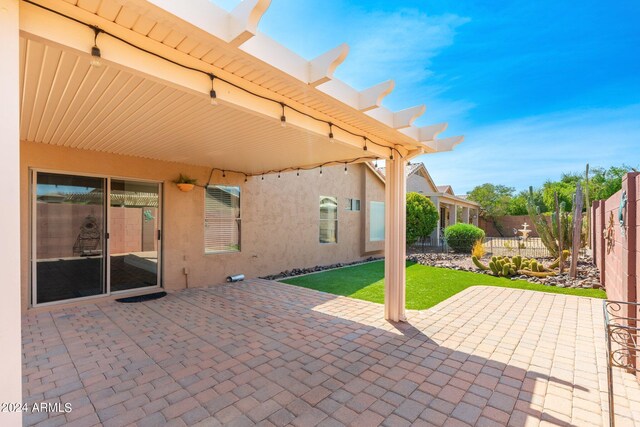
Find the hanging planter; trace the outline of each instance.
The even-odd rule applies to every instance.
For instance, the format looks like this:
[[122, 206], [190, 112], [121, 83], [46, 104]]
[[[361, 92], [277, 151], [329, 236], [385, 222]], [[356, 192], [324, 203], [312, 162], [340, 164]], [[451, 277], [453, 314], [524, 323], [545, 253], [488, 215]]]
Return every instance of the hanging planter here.
[[181, 173], [177, 179], [173, 181], [181, 191], [186, 192], [192, 191], [197, 182], [197, 180], [191, 178], [186, 175], [184, 175]]

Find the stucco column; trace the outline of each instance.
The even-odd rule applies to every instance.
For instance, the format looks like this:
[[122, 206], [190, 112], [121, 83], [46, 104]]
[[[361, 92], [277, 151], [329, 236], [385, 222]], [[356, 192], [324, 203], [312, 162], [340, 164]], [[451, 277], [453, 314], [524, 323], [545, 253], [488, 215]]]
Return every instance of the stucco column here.
[[473, 214], [473, 225], [478, 226], [479, 215], [479, 211], [476, 209]]
[[[0, 282], [0, 358], [0, 377], [2, 381], [0, 388], [0, 402], [17, 403], [22, 402], [21, 356], [21, 310], [20, 287], [20, 196], [19, 117], [19, 0], [0, 0], [0, 87], [0, 148], [2, 152], [0, 159], [0, 178], [3, 183], [0, 187], [0, 197], [3, 207], [0, 211], [0, 260], [2, 268], [2, 278]], [[0, 426], [20, 426], [22, 422], [21, 413], [0, 413]]]
[[467, 224], [471, 223], [470, 222], [470, 208], [466, 207], [463, 207], [462, 210], [462, 221]]
[[385, 319], [393, 321], [405, 321], [405, 301], [406, 279], [405, 265], [406, 255], [406, 180], [405, 173], [406, 161], [397, 157], [393, 160], [386, 160], [385, 212]]
[[457, 222], [457, 207], [459, 207], [455, 204], [453, 204], [451, 209], [450, 220], [450, 225], [455, 225]]

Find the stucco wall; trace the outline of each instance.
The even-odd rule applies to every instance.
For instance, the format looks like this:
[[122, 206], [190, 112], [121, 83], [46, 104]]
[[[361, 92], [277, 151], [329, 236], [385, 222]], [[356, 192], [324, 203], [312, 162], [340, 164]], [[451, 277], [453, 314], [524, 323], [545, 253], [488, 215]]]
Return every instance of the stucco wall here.
[[[221, 283], [228, 275], [240, 273], [253, 277], [270, 274], [297, 267], [305, 267], [357, 260], [383, 250], [383, 242], [368, 242], [368, 212], [364, 208], [370, 200], [384, 201], [384, 184], [364, 165], [349, 165], [347, 176], [343, 166], [325, 168], [321, 177], [318, 170], [288, 173], [279, 178], [275, 175], [266, 176], [263, 180], [256, 176], [244, 184], [244, 177], [229, 174], [224, 178], [217, 172], [213, 174], [211, 184], [241, 185], [242, 232], [241, 253], [204, 254], [204, 189], [196, 187], [193, 192], [181, 193], [171, 181], [181, 172], [198, 179], [200, 184], [207, 181], [211, 169], [176, 163], [159, 161], [23, 142], [21, 146], [21, 181], [22, 295], [23, 307], [28, 307], [29, 285], [29, 168], [66, 172], [159, 181], [163, 183], [163, 282], [166, 289], [180, 289], [186, 287], [206, 286]], [[319, 199], [321, 195], [338, 197], [338, 244], [319, 244]], [[361, 199], [361, 211], [346, 211], [346, 198]], [[188, 276], [183, 273], [186, 267]]]

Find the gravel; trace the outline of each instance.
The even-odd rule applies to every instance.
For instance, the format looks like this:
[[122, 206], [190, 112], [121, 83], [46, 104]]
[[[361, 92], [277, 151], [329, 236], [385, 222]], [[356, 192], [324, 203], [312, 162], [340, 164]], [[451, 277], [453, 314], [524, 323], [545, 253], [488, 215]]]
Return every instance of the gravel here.
[[[591, 257], [582, 254], [578, 259], [577, 278], [575, 279], [570, 278], [568, 272], [568, 266], [564, 273], [545, 278], [538, 278], [521, 275], [512, 277], [511, 280], [526, 280], [531, 283], [537, 283], [552, 286], [574, 288], [585, 288], [604, 289], [599, 280], [599, 270], [593, 263]], [[429, 253], [425, 254], [412, 254], [406, 257], [408, 260], [425, 265], [484, 274], [491, 274], [490, 272], [479, 270], [473, 263], [469, 255], [456, 254]], [[546, 264], [553, 262], [551, 258], [536, 258]], [[482, 260], [487, 265], [490, 258], [487, 257]]]

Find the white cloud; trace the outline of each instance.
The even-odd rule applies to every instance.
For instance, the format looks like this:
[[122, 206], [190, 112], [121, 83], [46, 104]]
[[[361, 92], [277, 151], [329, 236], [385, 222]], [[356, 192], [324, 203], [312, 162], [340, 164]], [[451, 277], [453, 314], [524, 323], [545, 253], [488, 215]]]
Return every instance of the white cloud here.
[[466, 131], [466, 140], [452, 152], [421, 156], [418, 160], [423, 161], [438, 184], [452, 184], [456, 192], [463, 193], [482, 183], [489, 182], [525, 189], [530, 185], [538, 186], [548, 179], [558, 179], [563, 172], [575, 172], [583, 170], [587, 162], [593, 167], [606, 167], [626, 163], [636, 167], [640, 162], [640, 103], [615, 109], [595, 109], [567, 111], [496, 123]]

